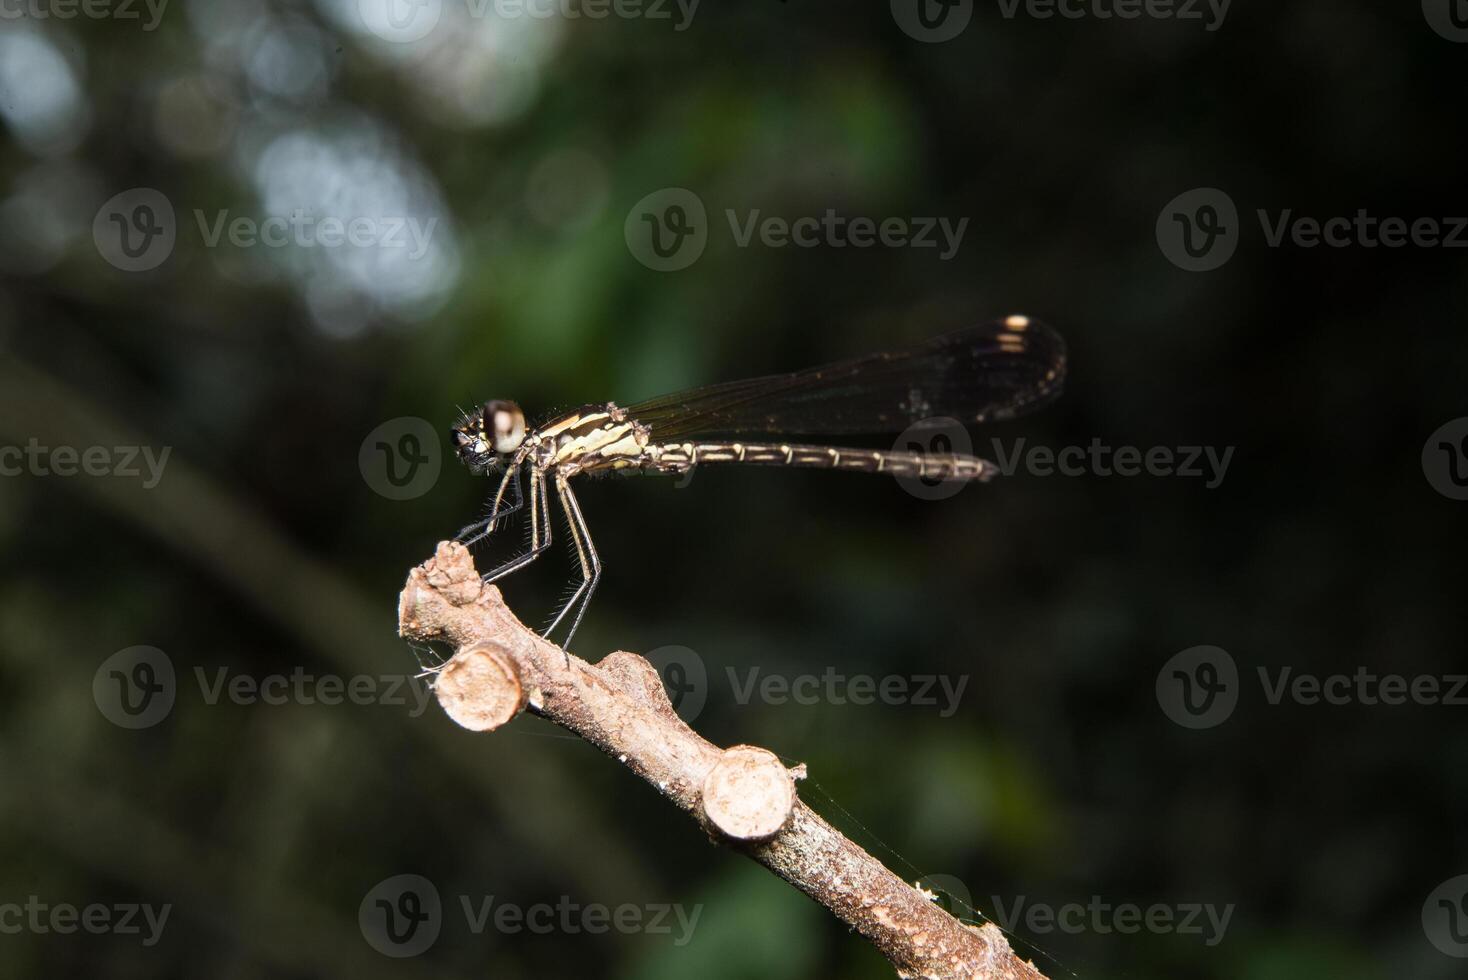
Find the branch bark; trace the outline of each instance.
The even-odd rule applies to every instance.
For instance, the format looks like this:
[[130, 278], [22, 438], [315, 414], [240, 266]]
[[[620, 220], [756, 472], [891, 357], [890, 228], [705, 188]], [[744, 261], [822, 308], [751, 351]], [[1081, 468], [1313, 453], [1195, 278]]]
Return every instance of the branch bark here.
[[430, 560], [411, 572], [399, 604], [399, 630], [406, 639], [450, 643], [457, 651], [437, 675], [434, 692], [453, 720], [474, 731], [493, 731], [527, 708], [584, 738], [643, 778], [668, 800], [695, 818], [713, 839], [741, 851], [810, 896], [874, 944], [904, 978], [947, 980], [1045, 980], [1036, 968], [1014, 954], [1002, 932], [991, 923], [978, 928], [962, 924], [827, 823], [799, 799], [794, 785], [805, 767], [788, 770], [772, 752], [748, 745], [721, 749], [702, 738], [677, 716], [655, 668], [639, 655], [616, 651], [594, 666], [566, 653], [525, 628], [504, 604], [498, 588], [484, 585], [467, 549], [445, 541]]

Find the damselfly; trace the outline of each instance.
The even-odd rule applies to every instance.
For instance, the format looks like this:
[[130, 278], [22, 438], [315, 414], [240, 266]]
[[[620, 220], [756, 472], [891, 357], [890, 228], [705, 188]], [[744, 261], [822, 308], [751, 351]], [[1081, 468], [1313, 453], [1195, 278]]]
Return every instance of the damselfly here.
[[[987, 481], [998, 471], [994, 464], [971, 455], [835, 447], [824, 442], [801, 442], [790, 437], [894, 434], [951, 417], [967, 424], [1015, 417], [1046, 403], [1061, 391], [1066, 365], [1063, 339], [1044, 324], [1020, 315], [901, 348], [802, 371], [712, 385], [621, 407], [613, 403], [587, 405], [528, 429], [521, 409], [513, 401], [489, 401], [463, 416], [450, 432], [459, 459], [476, 475], [504, 470], [486, 518], [461, 530], [457, 539], [468, 546], [490, 535], [501, 519], [529, 504], [530, 548], [483, 576], [488, 583], [530, 564], [552, 544], [549, 481], [567, 517], [581, 572], [580, 582], [545, 631], [546, 637], [575, 609], [563, 646], [568, 648], [600, 579], [602, 564], [569, 481], [578, 474], [625, 471], [683, 475], [696, 466], [729, 463], [822, 468], [942, 481]], [[520, 486], [528, 473], [528, 495]]]

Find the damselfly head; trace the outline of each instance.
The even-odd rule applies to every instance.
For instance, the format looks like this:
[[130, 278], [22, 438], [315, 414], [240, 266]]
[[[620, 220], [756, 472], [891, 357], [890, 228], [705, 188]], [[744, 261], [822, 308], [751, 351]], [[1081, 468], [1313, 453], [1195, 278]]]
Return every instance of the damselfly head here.
[[451, 429], [450, 440], [459, 459], [474, 473], [481, 474], [494, 467], [498, 461], [497, 456], [512, 454], [521, 447], [526, 434], [525, 418], [519, 406], [509, 400], [491, 400], [469, 412]]

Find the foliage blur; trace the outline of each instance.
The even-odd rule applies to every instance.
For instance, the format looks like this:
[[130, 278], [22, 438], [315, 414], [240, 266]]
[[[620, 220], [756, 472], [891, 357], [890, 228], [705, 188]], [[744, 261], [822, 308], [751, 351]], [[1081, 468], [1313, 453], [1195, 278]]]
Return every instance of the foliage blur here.
[[[720, 849], [625, 770], [529, 716], [490, 737], [458, 731], [435, 706], [210, 703], [195, 676], [411, 674], [416, 654], [395, 637], [396, 594], [408, 570], [481, 510], [489, 486], [447, 460], [429, 492], [401, 501], [377, 493], [358, 463], [369, 432], [407, 416], [445, 430], [463, 405], [514, 397], [532, 413], [798, 367], [914, 340], [1014, 311], [1055, 323], [1071, 346], [1067, 396], [1040, 415], [975, 432], [975, 444], [1237, 446], [1225, 481], [1024, 474], [931, 503], [878, 478], [752, 469], [585, 483], [579, 495], [608, 570], [576, 643], [580, 656], [687, 646], [708, 669], [707, 703], [696, 726], [716, 743], [758, 743], [810, 766], [809, 802], [907, 880], [940, 873], [962, 882], [983, 916], [1025, 902], [1236, 906], [1221, 943], [1182, 933], [1009, 929], [1048, 976], [1270, 979], [1462, 976], [1423, 934], [1422, 903], [1442, 880], [1467, 871], [1468, 743], [1460, 708], [1269, 705], [1254, 672], [1447, 674], [1463, 668], [1465, 510], [1422, 479], [1423, 439], [1464, 410], [1464, 258], [1450, 249], [1267, 248], [1256, 224], [1223, 269], [1191, 274], [1166, 261], [1154, 232], [1163, 205], [1190, 187], [1226, 188], [1248, 226], [1255, 210], [1446, 217], [1461, 207], [1463, 49], [1429, 30], [1415, 4], [1236, 5], [1218, 31], [1178, 20], [1037, 19], [980, 3], [961, 37], [934, 45], [904, 34], [886, 4], [760, 3], [698, 6], [692, 18], [479, 16], [458, 0], [421, 42], [385, 41], [353, 0], [179, 0], [157, 22], [34, 16], [0, 20], [0, 444], [171, 447], [162, 481], [27, 475], [0, 479], [1, 900], [174, 904], [159, 944], [119, 935], [0, 933], [0, 961], [12, 977], [889, 977], [887, 963], [822, 910], [751, 862]], [[690, 941], [653, 933], [475, 933], [451, 915], [433, 949], [411, 960], [380, 956], [358, 930], [358, 905], [378, 881], [403, 872], [427, 876], [446, 900], [701, 906]], [[208, 246], [205, 224], [292, 211], [436, 220], [430, 248], [415, 260], [368, 250]], [[738, 246], [723, 216], [968, 217], [961, 249]], [[951, 717], [922, 704], [738, 703], [727, 671], [968, 678]], [[1153, 688], [1169, 656], [1208, 643], [1237, 659], [1246, 695], [1226, 725], [1196, 732], [1169, 722]], [[98, 712], [92, 678], [105, 659], [136, 644], [163, 649], [178, 670], [178, 703], [160, 725], [125, 731]], [[638, 200], [669, 186], [691, 189], [709, 208], [708, 250], [683, 271], [657, 272], [636, 261], [623, 228]], [[157, 269], [131, 274], [102, 260], [92, 224], [104, 202], [133, 187], [159, 190], [177, 211], [177, 245]], [[505, 585], [512, 606], [538, 626], [574, 572], [561, 540], [552, 555]]]

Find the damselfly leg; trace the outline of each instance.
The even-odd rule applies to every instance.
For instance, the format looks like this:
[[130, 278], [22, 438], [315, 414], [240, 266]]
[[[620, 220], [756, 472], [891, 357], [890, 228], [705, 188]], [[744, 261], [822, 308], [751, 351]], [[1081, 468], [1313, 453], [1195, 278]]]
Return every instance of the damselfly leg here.
[[592, 541], [576, 497], [564, 474], [557, 472], [556, 477], [556, 490], [563, 509], [568, 517], [573, 542], [576, 548], [582, 576], [580, 583], [543, 634], [548, 637], [574, 606], [578, 609], [561, 647], [568, 650], [600, 579], [602, 567], [598, 554]]
[[[464, 546], [469, 547], [490, 535], [501, 519], [508, 517], [519, 511], [524, 505], [523, 493], [519, 477], [519, 467], [511, 467], [501, 481], [493, 502], [489, 516], [460, 530], [454, 540]], [[512, 489], [513, 502], [506, 506], [501, 507], [507, 487]]]
[[511, 559], [482, 577], [484, 583], [489, 584], [531, 563], [550, 547], [552, 542], [552, 525], [544, 472], [532, 469], [530, 495], [530, 546], [526, 552]]

